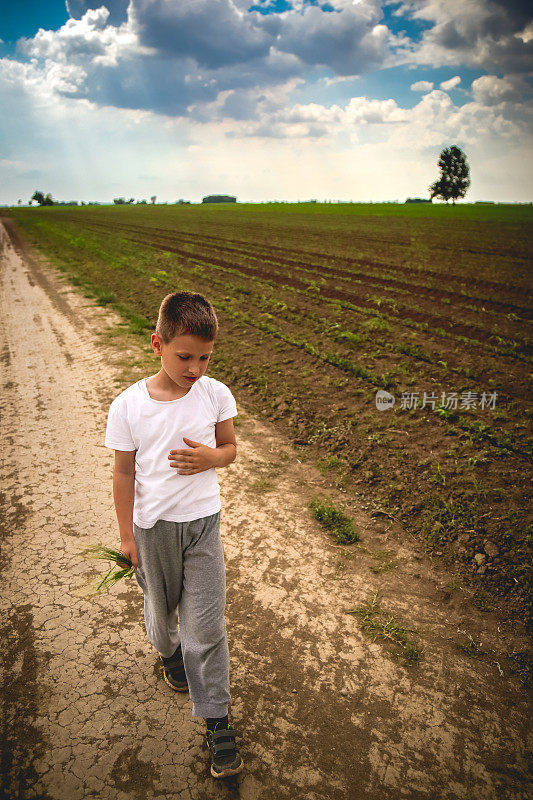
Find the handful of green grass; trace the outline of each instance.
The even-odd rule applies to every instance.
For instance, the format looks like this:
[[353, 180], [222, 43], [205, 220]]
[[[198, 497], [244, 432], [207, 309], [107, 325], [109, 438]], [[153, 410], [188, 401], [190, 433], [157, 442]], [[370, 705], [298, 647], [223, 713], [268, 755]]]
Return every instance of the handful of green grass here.
[[[131, 579], [135, 572], [131, 559], [127, 556], [115, 549], [100, 545], [93, 545], [80, 551], [80, 555], [87, 559], [100, 559], [113, 562], [111, 568], [96, 588], [97, 592], [103, 589], [107, 589], [123, 578]], [[121, 565], [127, 564], [125, 568]]]

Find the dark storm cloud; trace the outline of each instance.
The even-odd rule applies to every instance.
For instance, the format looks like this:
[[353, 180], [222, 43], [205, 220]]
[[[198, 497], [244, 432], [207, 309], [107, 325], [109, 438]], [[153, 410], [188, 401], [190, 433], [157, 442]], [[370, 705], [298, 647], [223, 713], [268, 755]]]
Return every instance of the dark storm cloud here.
[[438, 27], [428, 39], [447, 50], [454, 50], [462, 60], [480, 65], [490, 71], [501, 71], [507, 73], [529, 73], [533, 66], [533, 41], [525, 42], [515, 34], [523, 30], [512, 29], [508, 21], [503, 21], [504, 13], [499, 12], [486, 20], [484, 24], [475, 29], [468, 28], [457, 21], [450, 21]]
[[511, 22], [513, 29], [520, 32], [527, 24], [531, 22], [533, 18], [532, 5], [530, 0], [492, 0], [492, 5], [499, 7], [503, 10], [506, 16]]
[[272, 43], [271, 25], [263, 25], [264, 16], [256, 12], [241, 14], [229, 0], [195, 0], [191, 3], [180, 0], [133, 0], [130, 7], [130, 17], [135, 24], [142, 45], [152, 47], [167, 55], [193, 56], [200, 65], [214, 69], [266, 56]]
[[[378, 24], [382, 14], [378, 6], [361, 4], [358, 6], [348, 7], [337, 13], [326, 13], [316, 6], [308, 6], [304, 14], [292, 15], [286, 17], [275, 43], [278, 49], [296, 55], [307, 65], [325, 65], [331, 67], [337, 75], [354, 75], [370, 71], [383, 65], [388, 53], [388, 47], [384, 37], [372, 33], [374, 26]], [[383, 29], [382, 34], [387, 32]]]
[[529, 73], [533, 67], [533, 40], [526, 41], [520, 36], [533, 22], [532, 4], [517, 0], [471, 0], [466, 3], [455, 0], [438, 0], [425, 4], [419, 0], [404, 0], [398, 11], [408, 17], [429, 20], [435, 24], [423, 34], [420, 51], [436, 65], [440, 59], [446, 59], [447, 51], [464, 64], [481, 66], [490, 72], [498, 71], [506, 73]]
[[153, 47], [170, 55], [189, 55], [194, 57], [200, 65], [215, 69], [267, 56], [271, 48], [297, 56], [306, 66], [327, 65], [340, 75], [358, 74], [382, 66], [389, 51], [383, 37], [370, 35], [373, 28], [383, 16], [379, 3], [369, 0], [351, 6], [347, 5], [335, 13], [327, 12], [316, 6], [305, 6], [302, 13], [290, 12], [266, 15], [255, 11], [241, 13], [231, 0], [197, 0], [186, 2], [182, 0], [131, 0], [130, 15], [136, 25], [142, 45]]
[[97, 65], [91, 70], [91, 80], [74, 92], [69, 92], [68, 96], [88, 99], [99, 104], [134, 110], [147, 110], [170, 116], [188, 116], [187, 107], [195, 103], [206, 103], [214, 101], [218, 95], [219, 89], [216, 85], [195, 74], [195, 66], [186, 59], [181, 60], [158, 58], [131, 58], [122, 60], [119, 70], [115, 66]]
[[204, 112], [204, 104], [214, 102], [221, 91], [233, 90], [223, 105], [225, 117], [244, 119], [245, 108], [255, 118], [254, 110], [261, 96], [257, 88], [281, 84], [300, 73], [300, 67], [284, 58], [272, 64], [266, 73], [264, 60], [257, 59], [255, 63], [247, 64], [245, 69], [238, 65], [218, 71], [200, 69], [192, 58], [136, 57], [123, 58], [118, 67], [111, 65], [95, 65], [91, 68], [90, 77], [78, 89], [64, 93], [71, 97], [81, 97], [100, 104], [135, 110], [147, 110], [171, 116], [187, 116], [202, 122], [214, 119], [214, 111], [208, 107]]

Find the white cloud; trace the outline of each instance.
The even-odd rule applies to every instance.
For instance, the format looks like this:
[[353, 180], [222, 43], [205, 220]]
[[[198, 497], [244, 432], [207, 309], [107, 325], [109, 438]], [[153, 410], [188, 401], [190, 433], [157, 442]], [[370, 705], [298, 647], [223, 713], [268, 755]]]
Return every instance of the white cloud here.
[[[426, 189], [437, 176], [437, 158], [442, 147], [456, 143], [465, 150], [471, 167], [473, 184], [467, 199], [529, 199], [528, 151], [531, 147], [531, 112], [507, 102], [508, 120], [503, 117], [500, 106], [483, 106], [477, 101], [458, 107], [444, 91], [435, 90], [423, 96], [413, 108], [403, 108], [394, 101], [355, 96], [343, 107], [338, 104], [301, 103], [290, 107], [281, 91], [275, 88], [257, 97], [256, 120], [173, 119], [148, 112], [125, 111], [46, 93], [43, 74], [33, 65], [0, 64], [0, 105], [8, 110], [0, 123], [5, 145], [0, 202], [29, 198], [37, 187], [59, 199], [110, 199], [123, 195], [173, 201], [180, 197], [196, 201], [215, 190], [234, 194], [241, 200], [326, 198], [364, 200], [379, 200], [428, 195]], [[221, 108], [231, 96], [231, 89], [216, 101]]]
[[444, 81], [439, 84], [440, 88], [445, 91], [449, 91], [457, 86], [462, 82], [460, 76], [454, 76], [448, 80]]
[[89, 9], [97, 9], [105, 5], [109, 12], [109, 22], [114, 25], [118, 25], [127, 20], [127, 11], [130, 0], [66, 0], [67, 9], [72, 18], [80, 19]]
[[35, 61], [27, 63], [5, 58], [0, 60], [0, 83], [16, 92], [25, 91], [33, 98], [36, 108], [43, 102], [47, 102], [59, 94], [75, 92], [85, 78], [85, 73], [82, 68], [75, 65], [58, 64], [48, 60], [43, 67], [39, 67]]
[[365, 97], [355, 97], [350, 100], [344, 112], [344, 121], [346, 125], [350, 126], [357, 123], [370, 124], [381, 124], [386, 125], [390, 123], [398, 123], [406, 120], [407, 113], [405, 109], [400, 108], [393, 99], [381, 101], [374, 99], [370, 100]]
[[[440, 147], [454, 143], [461, 147], [470, 148], [488, 147], [495, 143], [500, 147], [511, 148], [529, 142], [532, 146], [532, 133], [533, 109], [531, 105], [516, 104], [508, 107], [505, 116], [500, 107], [485, 106], [478, 102], [467, 103], [461, 106], [455, 106], [448, 94], [440, 90], [434, 90], [422, 97], [419, 103], [409, 110], [407, 124], [393, 127], [388, 142], [392, 149], [413, 147], [422, 148]], [[517, 173], [517, 183], [521, 184], [522, 180]]]
[[311, 68], [326, 66], [342, 77], [361, 74], [394, 63], [393, 50], [405, 41], [405, 36], [395, 36], [380, 21], [382, 10], [379, 0], [362, 0], [358, 3], [336, 2], [334, 12], [323, 11], [321, 7], [302, 4], [282, 13], [266, 15], [248, 11], [244, 4], [228, 0], [131, 0], [126, 12], [124, 0], [115, 0], [99, 7], [91, 0], [70, 0], [68, 8], [80, 18], [71, 19], [57, 31], [40, 30], [34, 38], [20, 40], [19, 49], [23, 54], [37, 60], [43, 71], [55, 63], [60, 73], [65, 66], [78, 68], [75, 82], [56, 89], [104, 105], [147, 110], [178, 116], [202, 112], [202, 108], [229, 90], [244, 95], [240, 98], [233, 95], [224, 108], [242, 117], [244, 106], [254, 115], [254, 104], [249, 92], [284, 86], [298, 77], [303, 80]]
[[[441, 82], [438, 90], [432, 81], [414, 81], [410, 90], [425, 93], [412, 108], [404, 108], [394, 100], [355, 96], [342, 103], [324, 100], [328, 87], [354, 80], [354, 76], [400, 62], [415, 66], [422, 63], [449, 64], [459, 72], [459, 63], [486, 64], [493, 55], [501, 62], [521, 64], [530, 29], [522, 22], [519, 0], [510, 0], [509, 21], [501, 22], [503, 4], [497, 0], [403, 1], [398, 11], [435, 24], [417, 43], [392, 34], [383, 24], [380, 0], [319, 0], [318, 6], [297, 0], [290, 11], [268, 15], [248, 12], [248, 0], [131, 0], [128, 18], [126, 0], [113, 0], [101, 8], [97, 0], [69, 0], [69, 8], [77, 16], [57, 31], [39, 31], [34, 38], [20, 41], [20, 50], [30, 60], [0, 59], [0, 122], [4, 180], [0, 192], [14, 191], [15, 199], [38, 188], [59, 198], [109, 199], [118, 195], [197, 199], [213, 191], [227, 191], [244, 199], [329, 197], [378, 200], [423, 193], [435, 176], [439, 150], [453, 142], [464, 148], [474, 170], [472, 191], [483, 185], [482, 197], [491, 200], [489, 176], [496, 176], [493, 199], [526, 198], [530, 183], [526, 154], [533, 128], [531, 103], [518, 102], [531, 87], [518, 74], [485, 75], [472, 82], [471, 101], [457, 107], [447, 92], [460, 84], [460, 75]], [[317, 93], [323, 101], [291, 103], [291, 91], [301, 87], [312, 97], [306, 78], [320, 76]], [[323, 66], [335, 74], [323, 79]]]
[[410, 89], [413, 91], [419, 91], [424, 92], [432, 90], [434, 86], [433, 82], [422, 80], [412, 83]]
[[522, 39], [526, 43], [527, 43], [533, 40], [533, 21], [526, 26], [522, 32], [517, 34], [518, 38]]
[[508, 101], [519, 101], [527, 87], [524, 81], [518, 77], [507, 77], [499, 78], [493, 75], [485, 75], [473, 81], [471, 89], [475, 101], [483, 105], [488, 106], [496, 105]]
[[70, 19], [56, 31], [40, 29], [32, 39], [22, 38], [17, 44], [19, 51], [35, 59], [42, 59], [48, 62], [54, 61], [61, 64], [81, 64], [88, 70], [96, 65], [117, 66], [119, 60], [134, 56], [138, 57], [153, 54], [151, 49], [141, 47], [132, 28], [126, 23], [118, 27], [107, 25], [109, 12], [105, 7], [88, 11], [81, 19]]

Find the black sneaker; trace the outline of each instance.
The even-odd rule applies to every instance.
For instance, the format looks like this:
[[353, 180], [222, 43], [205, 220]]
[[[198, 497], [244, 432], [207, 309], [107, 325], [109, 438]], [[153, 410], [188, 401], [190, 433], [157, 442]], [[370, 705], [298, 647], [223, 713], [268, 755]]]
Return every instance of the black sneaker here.
[[173, 655], [168, 658], [159, 655], [163, 666], [163, 676], [166, 683], [175, 691], [185, 692], [189, 690], [185, 672], [182, 653], [180, 644]]
[[216, 729], [219, 723], [215, 727], [215, 731], [206, 730], [206, 742], [210, 752], [211, 765], [210, 769], [212, 777], [217, 778], [231, 776], [241, 772], [244, 766], [244, 763], [234, 739], [241, 734], [239, 732], [230, 727], [226, 729], [220, 728]]

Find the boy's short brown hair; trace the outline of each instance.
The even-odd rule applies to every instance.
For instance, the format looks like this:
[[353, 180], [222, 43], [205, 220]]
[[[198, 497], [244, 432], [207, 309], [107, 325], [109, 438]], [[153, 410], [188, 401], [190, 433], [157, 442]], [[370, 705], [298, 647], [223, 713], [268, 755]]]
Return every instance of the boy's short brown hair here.
[[197, 336], [207, 341], [214, 341], [218, 333], [218, 320], [212, 304], [201, 294], [188, 291], [183, 291], [166, 295], [160, 305], [155, 332], [166, 345], [177, 336], [187, 334]]

